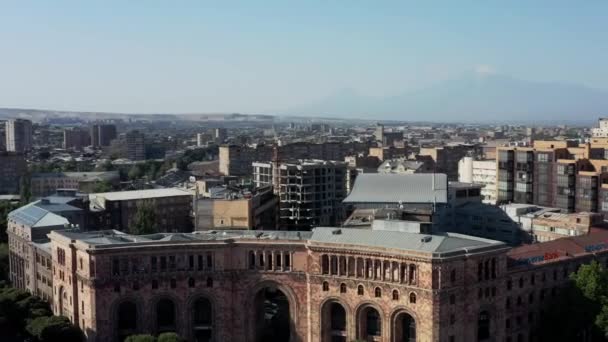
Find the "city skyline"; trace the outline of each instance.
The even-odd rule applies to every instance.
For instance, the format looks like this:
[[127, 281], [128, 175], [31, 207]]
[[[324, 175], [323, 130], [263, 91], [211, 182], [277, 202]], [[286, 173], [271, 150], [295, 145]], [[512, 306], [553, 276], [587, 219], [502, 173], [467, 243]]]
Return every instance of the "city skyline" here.
[[[462, 74], [507, 75], [518, 80], [573, 84], [606, 91], [608, 71], [604, 66], [608, 50], [601, 44], [604, 25], [601, 14], [608, 5], [600, 2], [587, 2], [574, 8], [567, 2], [551, 2], [506, 7], [472, 2], [431, 6], [409, 3], [386, 2], [381, 5], [309, 2], [297, 5], [267, 2], [254, 4], [240, 3], [216, 5], [183, 2], [181, 8], [151, 2], [145, 8], [130, 4], [86, 4], [64, 2], [31, 6], [5, 6], [0, 37], [11, 52], [0, 57], [1, 73], [10, 81], [0, 86], [0, 106], [13, 107], [102, 112], [132, 112], [139, 113], [230, 112], [288, 114], [347, 89], [366, 97], [377, 98], [393, 97], [459, 78]], [[600, 113], [588, 113], [593, 119]], [[300, 113], [316, 116], [322, 113]]]

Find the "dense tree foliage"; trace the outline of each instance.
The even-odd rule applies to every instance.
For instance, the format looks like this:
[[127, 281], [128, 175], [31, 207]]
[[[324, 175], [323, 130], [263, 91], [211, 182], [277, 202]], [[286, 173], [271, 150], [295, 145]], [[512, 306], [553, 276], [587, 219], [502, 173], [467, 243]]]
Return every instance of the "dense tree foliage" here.
[[133, 234], [140, 235], [146, 234], [150, 234], [154, 233], [158, 231], [157, 217], [153, 203], [150, 201], [143, 201], [137, 204], [137, 211], [130, 225], [129, 231]]
[[171, 332], [166, 332], [168, 333], [163, 333], [156, 337], [146, 334], [133, 335], [126, 338], [124, 342], [181, 342], [186, 341], [175, 333]]
[[134, 335], [130, 336], [125, 339], [125, 342], [156, 342], [156, 338], [154, 336], [150, 335], [142, 334], [138, 334], [140, 335]]
[[7, 242], [8, 238], [6, 232], [8, 221], [8, 214], [19, 207], [17, 204], [13, 204], [3, 200], [0, 204], [0, 242]]
[[30, 320], [26, 327], [26, 331], [39, 342], [52, 342], [56, 341], [69, 342], [81, 342], [83, 339], [82, 331], [71, 323], [68, 318], [61, 316], [43, 316]]
[[8, 287], [0, 288], [0, 330], [9, 337], [13, 337], [26, 336], [26, 326], [29, 320], [35, 319], [39, 317], [44, 317], [52, 314], [48, 304], [38, 297], [32, 296], [27, 292], [17, 289]]
[[542, 310], [539, 333], [540, 341], [606, 341], [608, 334], [608, 273], [597, 261], [587, 265], [582, 265], [577, 272], [571, 274], [569, 284], [560, 290], [556, 297], [545, 305]]

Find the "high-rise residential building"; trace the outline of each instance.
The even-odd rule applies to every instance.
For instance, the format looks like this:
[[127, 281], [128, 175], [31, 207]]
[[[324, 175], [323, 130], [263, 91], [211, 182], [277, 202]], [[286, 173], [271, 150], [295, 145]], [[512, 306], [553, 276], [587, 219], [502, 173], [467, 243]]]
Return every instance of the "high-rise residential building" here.
[[214, 140], [211, 134], [205, 133], [197, 133], [197, 146], [199, 147], [206, 146], [209, 141], [213, 141]]
[[598, 127], [592, 128], [592, 136], [598, 138], [608, 138], [608, 118], [600, 118], [598, 121]]
[[346, 197], [346, 163], [337, 161], [311, 160], [300, 160], [289, 162], [253, 162], [254, 176], [254, 184], [258, 187], [272, 185], [275, 193], [279, 196], [279, 228], [287, 230], [308, 230], [315, 226], [326, 225], [338, 225], [345, 219], [341, 201]]
[[23, 154], [14, 152], [0, 151], [0, 194], [19, 194], [21, 178], [27, 173], [27, 164]]
[[605, 155], [608, 148], [608, 138], [595, 138], [589, 143], [579, 145], [577, 141], [535, 141], [534, 147], [504, 147], [498, 148], [497, 164], [498, 168], [497, 178], [498, 202], [505, 203], [509, 202], [534, 204], [543, 206], [560, 208], [566, 212], [581, 212], [586, 211], [608, 213], [608, 198], [605, 194], [608, 189], [608, 160]]
[[145, 149], [145, 137], [144, 133], [136, 130], [126, 133], [127, 154], [127, 158], [131, 160], [146, 160]]
[[214, 136], [216, 143], [220, 144], [225, 142], [227, 138], [227, 129], [223, 128], [216, 128], [214, 131]]
[[91, 137], [93, 147], [101, 147], [110, 146], [111, 141], [117, 138], [117, 130], [115, 124], [95, 124], [91, 126], [91, 131], [90, 135]]
[[81, 150], [85, 147], [91, 145], [91, 139], [90, 132], [79, 128], [69, 128], [64, 130], [63, 135], [63, 147], [66, 149], [70, 149]]
[[28, 120], [22, 119], [11, 119], [6, 122], [6, 128], [5, 132], [6, 140], [6, 150], [16, 152], [28, 152], [32, 150], [33, 139], [32, 122]]
[[497, 198], [497, 165], [496, 160], [475, 160], [474, 157], [468, 156], [462, 159], [459, 163], [459, 181], [461, 182], [478, 184], [484, 186], [481, 190], [482, 202], [489, 204], [496, 204]]

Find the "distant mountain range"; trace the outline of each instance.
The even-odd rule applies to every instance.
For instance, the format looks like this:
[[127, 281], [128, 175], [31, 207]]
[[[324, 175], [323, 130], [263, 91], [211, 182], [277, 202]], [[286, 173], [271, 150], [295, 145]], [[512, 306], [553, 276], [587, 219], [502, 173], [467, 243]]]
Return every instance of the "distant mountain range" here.
[[381, 98], [365, 97], [350, 89], [342, 90], [315, 103], [285, 111], [285, 114], [308, 115], [334, 117], [377, 118], [387, 120], [410, 121], [463, 122], [522, 122], [533, 123], [580, 122], [589, 123], [594, 121], [601, 115], [608, 115], [608, 92], [579, 85], [526, 81], [498, 74], [472, 72], [455, 79], [445, 81], [423, 89], [392, 97]]

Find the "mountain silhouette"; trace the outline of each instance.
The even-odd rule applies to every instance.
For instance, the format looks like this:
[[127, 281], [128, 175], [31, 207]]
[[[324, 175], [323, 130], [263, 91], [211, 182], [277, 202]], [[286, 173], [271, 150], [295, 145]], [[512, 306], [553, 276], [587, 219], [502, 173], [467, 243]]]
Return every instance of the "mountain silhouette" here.
[[457, 78], [441, 82], [432, 86], [393, 97], [376, 98], [364, 96], [351, 89], [342, 90], [315, 103], [288, 111], [291, 114], [333, 117], [374, 118], [389, 120], [416, 121], [471, 122], [522, 122], [589, 121], [597, 119], [603, 113], [608, 113], [608, 92], [579, 85], [519, 80], [505, 75], [491, 73], [469, 72]]

